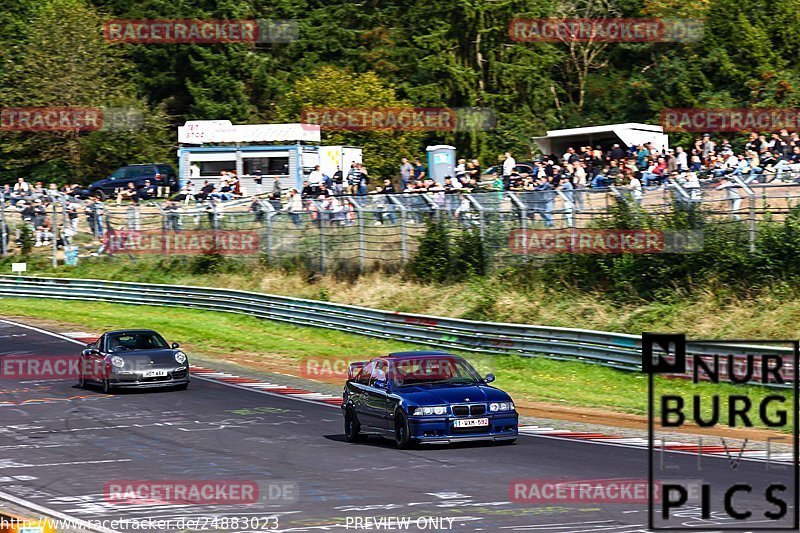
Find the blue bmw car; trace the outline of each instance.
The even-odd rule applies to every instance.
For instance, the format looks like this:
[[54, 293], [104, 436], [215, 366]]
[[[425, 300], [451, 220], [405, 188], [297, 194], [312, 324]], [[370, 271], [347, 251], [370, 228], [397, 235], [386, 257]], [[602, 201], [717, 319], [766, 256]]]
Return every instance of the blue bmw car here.
[[396, 352], [367, 362], [351, 363], [348, 379], [345, 385], [342, 404], [346, 437], [349, 442], [356, 442], [371, 434], [393, 439], [399, 448], [406, 449], [417, 444], [446, 443], [477, 440], [514, 443], [518, 434], [518, 416], [511, 398], [506, 392], [488, 384], [495, 380], [492, 374], [482, 377], [464, 358], [439, 351]]

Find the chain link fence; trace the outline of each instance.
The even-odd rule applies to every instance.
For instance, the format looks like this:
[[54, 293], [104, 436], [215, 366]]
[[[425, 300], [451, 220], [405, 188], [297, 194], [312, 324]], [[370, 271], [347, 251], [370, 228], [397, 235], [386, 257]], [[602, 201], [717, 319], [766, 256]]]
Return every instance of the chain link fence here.
[[708, 184], [691, 190], [676, 182], [640, 192], [619, 186], [601, 189], [457, 193], [438, 192], [334, 197], [284, 202], [259, 197], [226, 201], [187, 202], [154, 201], [137, 204], [74, 198], [51, 190], [41, 196], [18, 199], [0, 194], [0, 218], [2, 222], [2, 255], [48, 255], [54, 264], [73, 264], [81, 258], [103, 255], [134, 259], [143, 254], [171, 256], [214, 252], [274, 264], [294, 262], [322, 272], [343, 269], [361, 273], [374, 270], [397, 271], [413, 258], [429, 221], [443, 221], [453, 235], [472, 230], [481, 236], [488, 265], [502, 265], [526, 259], [512, 245], [515, 230], [548, 229], [556, 231], [595, 227], [611, 217], [615, 207], [623, 203], [655, 218], [675, 213], [676, 209], [701, 211], [707, 219], [744, 225], [753, 247], [758, 224], [782, 219], [800, 203], [800, 185], [792, 183], [748, 184], [734, 177], [729, 188]]

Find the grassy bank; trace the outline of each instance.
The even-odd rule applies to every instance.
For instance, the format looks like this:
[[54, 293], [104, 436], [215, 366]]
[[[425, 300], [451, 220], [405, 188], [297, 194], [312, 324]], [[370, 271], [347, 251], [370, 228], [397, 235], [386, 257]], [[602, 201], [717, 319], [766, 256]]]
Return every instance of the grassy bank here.
[[[303, 375], [302, 362], [311, 357], [318, 361], [350, 362], [398, 350], [420, 348], [409, 344], [358, 336], [336, 331], [281, 324], [249, 317], [197, 310], [68, 301], [0, 298], [0, 315], [17, 317], [45, 319], [78, 329], [96, 332], [117, 328], [138, 327], [158, 329], [170, 341], [178, 341], [190, 354], [209, 360], [219, 360], [296, 375]], [[487, 356], [464, 354], [481, 373], [493, 372], [497, 377], [497, 384], [511, 393], [517, 401], [547, 402], [567, 406], [597, 408], [610, 411], [640, 415], [646, 414], [647, 398], [647, 381], [642, 374], [624, 372], [577, 362], [568, 362], [516, 356]], [[720, 393], [733, 388], [718, 386], [712, 389], [706, 384], [695, 384], [680, 380], [658, 380], [659, 393], [676, 393], [685, 397], [698, 393], [706, 399], [711, 392]], [[755, 403], [768, 394], [767, 390], [757, 387], [738, 387], [737, 392], [745, 391]]]
[[[499, 275], [448, 285], [420, 285], [398, 275], [370, 274], [355, 281], [256, 266], [243, 267], [232, 261], [210, 264], [190, 258], [127, 260], [101, 257], [84, 260], [78, 267], [61, 267], [54, 269], [44, 262], [29, 265], [29, 274], [222, 287], [345, 303], [398, 311], [465, 318], [604, 330], [638, 334], [644, 331], [676, 331], [703, 338], [795, 338], [800, 317], [800, 290], [788, 284], [777, 283], [768, 289], [745, 295], [723, 284], [716, 284], [687, 293], [677, 289], [655, 301], [631, 298], [623, 302], [609, 298], [604, 293], [552, 288], [545, 286], [522, 286]], [[0, 264], [7, 273], [11, 268]]]

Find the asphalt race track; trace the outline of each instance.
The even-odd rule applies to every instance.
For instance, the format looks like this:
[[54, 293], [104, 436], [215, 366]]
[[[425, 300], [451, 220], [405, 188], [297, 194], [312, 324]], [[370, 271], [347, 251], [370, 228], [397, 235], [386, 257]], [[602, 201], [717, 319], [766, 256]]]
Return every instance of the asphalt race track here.
[[[640, 503], [519, 503], [511, 501], [509, 487], [512, 480], [647, 479], [647, 450], [545, 437], [521, 436], [515, 446], [472, 445], [440, 446], [399, 452], [389, 441], [374, 440], [356, 445], [345, 443], [340, 408], [261, 393], [195, 378], [187, 392], [129, 392], [107, 396], [95, 389], [79, 390], [73, 380], [13, 380], [0, 378], [0, 491], [82, 520], [200, 517], [275, 517], [281, 531], [356, 530], [356, 519], [411, 518], [409, 530], [468, 531], [616, 531], [625, 532], [646, 531], [647, 507]], [[245, 505], [122, 503], [107, 501], [104, 492], [107, 483], [123, 480], [256, 480], [261, 486], [296, 487], [296, 496]], [[745, 479], [755, 487], [777, 476], [761, 462], [743, 461], [733, 470], [726, 459], [707, 459], [699, 473], [694, 455], [669, 453], [669, 464], [690, 479], [700, 478], [717, 488]], [[81, 347], [73, 342], [33, 330], [0, 322], [0, 355], [60, 356], [77, 354]], [[691, 527], [736, 527], [736, 522], [721, 515], [710, 521], [700, 521], [697, 507], [684, 511], [680, 524]], [[737, 495], [737, 505], [759, 513], [771, 508], [756, 489], [751, 495]], [[264, 520], [256, 527], [227, 528], [242, 531], [274, 529], [275, 523]], [[791, 484], [788, 468], [784, 480]]]

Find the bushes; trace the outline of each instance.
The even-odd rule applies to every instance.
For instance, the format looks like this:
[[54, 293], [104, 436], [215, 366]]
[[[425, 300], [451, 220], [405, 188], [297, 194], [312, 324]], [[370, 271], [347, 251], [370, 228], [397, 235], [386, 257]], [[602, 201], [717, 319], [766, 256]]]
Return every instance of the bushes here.
[[476, 275], [482, 275], [486, 273], [486, 262], [484, 244], [477, 229], [473, 228], [462, 230], [454, 237], [445, 222], [440, 219], [435, 219], [427, 223], [426, 231], [420, 239], [418, 250], [406, 267], [407, 273], [415, 280], [424, 283], [446, 283], [460, 281]]
[[[664, 301], [712, 284], [720, 285], [742, 296], [749, 296], [760, 290], [780, 284], [800, 283], [800, 207], [793, 208], [784, 221], [763, 221], [758, 224], [754, 251], [750, 252], [750, 229], [748, 223], [726, 220], [708, 221], [704, 213], [690, 204], [676, 204], [670, 214], [657, 216], [646, 213], [635, 206], [620, 203], [612, 211], [612, 216], [596, 225], [598, 229], [618, 230], [639, 229], [659, 230], [667, 232], [702, 232], [702, 247], [684, 253], [670, 252], [647, 254], [626, 253], [608, 254], [574, 254], [570, 253], [531, 257], [524, 263], [509, 266], [492, 275], [517, 287], [542, 286], [600, 292], [621, 301], [636, 299]], [[486, 244], [476, 229], [450, 228], [441, 219], [430, 222], [415, 255], [407, 267], [407, 273], [415, 280], [426, 283], [449, 283], [487, 274]]]

